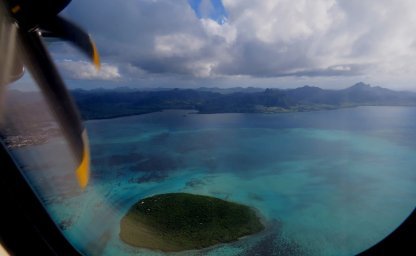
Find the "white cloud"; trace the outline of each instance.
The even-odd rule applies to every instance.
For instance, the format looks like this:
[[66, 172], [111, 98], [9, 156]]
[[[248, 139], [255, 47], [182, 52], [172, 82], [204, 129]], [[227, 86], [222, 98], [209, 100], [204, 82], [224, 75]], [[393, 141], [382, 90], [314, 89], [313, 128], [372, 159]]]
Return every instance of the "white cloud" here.
[[226, 43], [230, 45], [234, 43], [237, 37], [237, 31], [236, 27], [229, 24], [230, 23], [225, 23], [221, 25], [217, 23], [217, 22], [210, 19], [201, 19], [200, 23], [201, 22], [203, 27], [209, 38], [219, 37], [219, 38], [223, 39]]
[[346, 65], [341, 65], [337, 66], [334, 66], [329, 68], [335, 71], [350, 71], [351, 69], [351, 67]]
[[94, 65], [89, 62], [83, 61], [64, 60], [58, 63], [58, 66], [63, 73], [65, 77], [68, 77], [74, 79], [98, 80], [116, 80], [121, 78], [118, 67], [111, 65], [107, 63], [102, 63], [101, 67], [98, 71]]
[[154, 44], [156, 54], [163, 57], [184, 56], [191, 55], [194, 53], [199, 51], [204, 46], [204, 42], [199, 38], [189, 34], [177, 33], [178, 34], [160, 35], [156, 36]]
[[[66, 14], [84, 25], [97, 40], [98, 46], [105, 57], [118, 66], [128, 66], [137, 67], [140, 78], [154, 74], [209, 78], [249, 76], [255, 78], [273, 77], [278, 78], [286, 75], [317, 77], [336, 76], [340, 77], [355, 76], [359, 79], [364, 75], [370, 80], [381, 81], [374, 78], [381, 74], [390, 82], [401, 75], [405, 76], [409, 83], [416, 82], [416, 14], [416, 1], [412, 0], [281, 0], [222, 0], [228, 15], [228, 21], [221, 25], [206, 17], [213, 7], [208, 0], [201, 6], [204, 16], [198, 19], [186, 0], [178, 1], [163, 0], [145, 1], [125, 0], [121, 1], [99, 0], [72, 2]], [[93, 72], [76, 69], [78, 73], [93, 80]], [[120, 74], [116, 68], [105, 71], [116, 79]], [[90, 15], [90, 6], [99, 6], [99, 15]]]
[[289, 42], [296, 40], [304, 40], [314, 34], [327, 30], [331, 24], [335, 19], [336, 14], [331, 11], [335, 4], [335, 0], [319, 0], [311, 1], [305, 0], [297, 1], [289, 0], [267, 1], [243, 1], [225, 0], [223, 4], [227, 7], [230, 14], [230, 22], [236, 26], [242, 38], [248, 38], [268, 43]]

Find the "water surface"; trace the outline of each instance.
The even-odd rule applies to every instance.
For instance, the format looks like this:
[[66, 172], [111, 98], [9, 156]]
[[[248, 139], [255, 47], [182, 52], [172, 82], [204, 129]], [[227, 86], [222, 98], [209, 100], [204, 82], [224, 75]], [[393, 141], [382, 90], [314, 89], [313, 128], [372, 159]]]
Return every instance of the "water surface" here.
[[179, 253], [193, 255], [315, 255], [353, 255], [373, 245], [394, 230], [411, 212], [416, 204], [416, 157], [416, 109], [403, 107], [361, 107], [357, 108], [301, 113], [273, 114], [196, 114], [189, 111], [177, 110], [114, 119], [88, 121], [86, 125], [89, 131], [92, 157], [92, 180], [86, 191], [63, 197], [49, 195], [46, 203], [52, 214], [64, 227], [64, 233], [86, 254], [125, 255], [138, 252], [148, 256], [162, 253], [131, 247], [122, 243], [118, 237], [120, 219], [137, 200], [156, 194], [172, 192], [186, 192], [213, 196], [255, 207], [266, 220], [268, 228], [263, 232], [230, 244], [216, 246], [204, 250]]

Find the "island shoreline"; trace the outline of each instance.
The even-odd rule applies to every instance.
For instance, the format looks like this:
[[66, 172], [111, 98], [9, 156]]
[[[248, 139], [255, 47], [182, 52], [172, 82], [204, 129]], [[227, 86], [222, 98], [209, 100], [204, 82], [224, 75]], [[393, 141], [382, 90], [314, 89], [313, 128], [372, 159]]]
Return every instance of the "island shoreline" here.
[[170, 193], [157, 195], [142, 199], [135, 203], [124, 216], [120, 222], [120, 231], [119, 236], [120, 240], [129, 245], [134, 247], [165, 252], [176, 252], [206, 249], [215, 246], [236, 242], [266, 230], [268, 226], [266, 220], [259, 210], [255, 208], [237, 203], [226, 201], [218, 198], [202, 195], [198, 195], [186, 193]]

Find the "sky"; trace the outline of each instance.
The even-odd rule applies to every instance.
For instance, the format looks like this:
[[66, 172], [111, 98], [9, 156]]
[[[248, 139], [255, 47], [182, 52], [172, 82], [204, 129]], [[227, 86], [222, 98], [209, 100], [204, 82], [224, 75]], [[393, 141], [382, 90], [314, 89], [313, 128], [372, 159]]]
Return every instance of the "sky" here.
[[268, 0], [257, 1], [247, 0], [73, 0], [62, 15], [81, 25], [94, 39], [101, 54], [102, 68], [98, 73], [88, 61], [67, 43], [51, 43], [49, 47], [59, 68], [72, 88], [82, 88], [89, 89], [98, 87], [109, 88], [124, 86], [139, 88], [174, 87], [185, 88], [212, 87], [246, 87], [291, 88], [309, 85], [335, 89], [350, 86], [361, 81], [372, 85], [403, 90], [416, 90], [416, 0]]

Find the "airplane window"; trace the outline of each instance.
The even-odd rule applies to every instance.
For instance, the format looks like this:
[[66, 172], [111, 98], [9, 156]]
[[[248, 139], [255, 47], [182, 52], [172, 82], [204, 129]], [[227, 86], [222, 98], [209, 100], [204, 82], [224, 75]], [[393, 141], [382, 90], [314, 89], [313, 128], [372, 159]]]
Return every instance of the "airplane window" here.
[[[245, 0], [239, 5], [233, 1], [150, 1], [102, 2], [92, 0], [70, 4], [57, 21], [72, 33], [52, 33], [56, 27], [45, 27], [42, 41], [50, 53], [83, 120], [79, 123], [65, 95], [63, 102], [50, 100], [58, 94], [48, 93], [48, 79], [41, 80], [42, 65], [35, 65], [25, 57], [17, 25], [0, 14], [0, 138], [55, 223], [71, 244], [86, 255], [354, 255], [376, 244], [397, 228], [415, 208], [416, 94], [411, 86], [396, 87], [386, 72], [383, 82], [374, 78], [374, 69], [401, 73], [402, 66], [391, 67], [396, 59], [387, 37], [377, 26], [365, 31], [348, 16], [358, 6], [329, 1], [320, 1], [321, 5], [255, 4]], [[98, 63], [95, 44], [72, 24], [74, 20], [89, 29], [102, 51], [102, 63], [99, 72], [93, 65]], [[90, 160], [90, 176], [82, 179], [77, 171]], [[412, 41], [402, 33], [395, 34], [398, 43]], [[377, 5], [385, 15], [394, 15], [384, 5]], [[89, 12], [92, 5], [98, 5], [101, 15]], [[367, 45], [384, 39], [378, 50]], [[363, 14], [370, 14], [382, 20], [383, 15], [364, 10]], [[301, 16], [307, 10], [322, 18]], [[409, 65], [405, 73], [407, 79], [412, 79]], [[283, 23], [276, 22], [274, 12]], [[391, 50], [392, 54], [387, 57], [383, 53]]]

